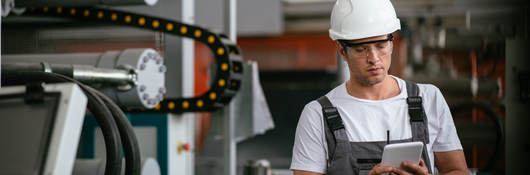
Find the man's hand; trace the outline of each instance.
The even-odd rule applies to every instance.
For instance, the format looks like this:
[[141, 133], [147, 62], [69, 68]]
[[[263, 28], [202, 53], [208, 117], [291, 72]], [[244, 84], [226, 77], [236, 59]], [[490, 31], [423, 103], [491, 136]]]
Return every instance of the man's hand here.
[[406, 161], [402, 162], [402, 166], [406, 168], [412, 172], [413, 173], [410, 173], [404, 170], [397, 168], [396, 167], [395, 173], [396, 173], [400, 175], [413, 175], [411, 174], [418, 175], [429, 175], [428, 170], [423, 159], [420, 159], [420, 163], [419, 164], [411, 163], [413, 162], [408, 162]]
[[368, 175], [379, 175], [384, 173], [388, 173], [390, 174], [394, 173], [396, 168], [394, 168], [390, 166], [384, 166], [380, 164], [377, 164], [377, 165], [373, 167], [370, 171]]

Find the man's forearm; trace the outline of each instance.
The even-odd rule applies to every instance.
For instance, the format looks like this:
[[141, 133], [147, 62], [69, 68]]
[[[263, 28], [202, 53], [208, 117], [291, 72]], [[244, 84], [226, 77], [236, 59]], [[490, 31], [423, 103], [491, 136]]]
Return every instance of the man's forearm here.
[[469, 175], [469, 173], [465, 159], [465, 158], [464, 154], [462, 150], [453, 150], [455, 151], [441, 152], [435, 152], [434, 154], [435, 160], [435, 164], [439, 170], [439, 174], [444, 175]]

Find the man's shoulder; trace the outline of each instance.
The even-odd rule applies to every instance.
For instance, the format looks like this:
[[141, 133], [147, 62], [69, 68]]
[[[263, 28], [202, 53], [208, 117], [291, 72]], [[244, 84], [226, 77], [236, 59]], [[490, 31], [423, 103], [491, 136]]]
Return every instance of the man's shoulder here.
[[317, 100], [319, 100], [317, 99], [319, 98], [315, 99], [307, 103], [304, 108], [306, 108], [303, 110], [307, 110], [310, 109], [312, 110], [319, 109], [321, 108], [321, 106]]
[[439, 88], [432, 84], [428, 84], [418, 83], [417, 82], [419, 90], [419, 95], [422, 97], [423, 101], [424, 108], [428, 109], [433, 108], [439, 108], [441, 103], [446, 103], [443, 95]]
[[440, 91], [439, 88], [432, 84], [428, 84], [419, 82], [416, 82], [408, 80], [406, 81], [402, 79], [398, 78], [395, 78], [399, 80], [397, 81], [402, 81], [403, 83], [407, 82], [416, 84], [418, 86], [419, 90], [420, 96], [429, 96], [436, 95], [441, 92]]
[[420, 96], [435, 96], [441, 93], [439, 89], [439, 88], [432, 84], [429, 84], [417, 83], [419, 88]]
[[338, 85], [331, 90], [329, 91], [325, 94], [314, 99], [308, 103], [307, 102], [306, 107], [316, 107], [321, 108], [321, 106], [319, 102], [318, 103], [318, 99], [324, 96], [326, 96], [330, 101], [334, 101], [332, 100], [339, 97], [343, 94], [342, 93], [341, 91], [345, 91], [344, 90], [345, 83], [343, 83]]

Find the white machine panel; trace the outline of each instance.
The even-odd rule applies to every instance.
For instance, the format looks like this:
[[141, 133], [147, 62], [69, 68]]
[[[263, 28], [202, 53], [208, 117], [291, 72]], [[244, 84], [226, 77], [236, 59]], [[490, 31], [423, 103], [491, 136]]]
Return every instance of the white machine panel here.
[[28, 103], [24, 100], [27, 89], [23, 86], [4, 87], [0, 89], [0, 138], [2, 141], [0, 148], [0, 174], [46, 174], [71, 174], [76, 156], [79, 139], [84, 119], [86, 109], [87, 99], [83, 92], [77, 85], [69, 83], [61, 83], [57, 84], [50, 84], [44, 85], [44, 91], [42, 97], [42, 102], [32, 103]]

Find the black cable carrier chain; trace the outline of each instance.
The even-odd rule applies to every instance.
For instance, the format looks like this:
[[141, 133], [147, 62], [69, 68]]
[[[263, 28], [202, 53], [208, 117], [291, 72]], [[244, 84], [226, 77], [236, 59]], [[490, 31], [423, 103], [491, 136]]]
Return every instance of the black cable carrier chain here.
[[216, 73], [209, 90], [200, 95], [189, 98], [166, 98], [162, 101], [153, 109], [126, 109], [127, 112], [154, 113], [173, 113], [196, 112], [209, 112], [217, 110], [230, 102], [240, 88], [243, 69], [242, 61], [238, 47], [229, 40], [200, 27], [166, 19], [148, 16], [127, 12], [108, 9], [89, 7], [40, 7], [38, 8], [31, 8], [24, 14], [36, 16], [47, 16], [69, 18], [99, 22], [107, 22], [113, 24], [123, 25], [156, 31], [160, 31], [174, 35], [193, 39], [207, 45], [215, 57], [216, 67]]

